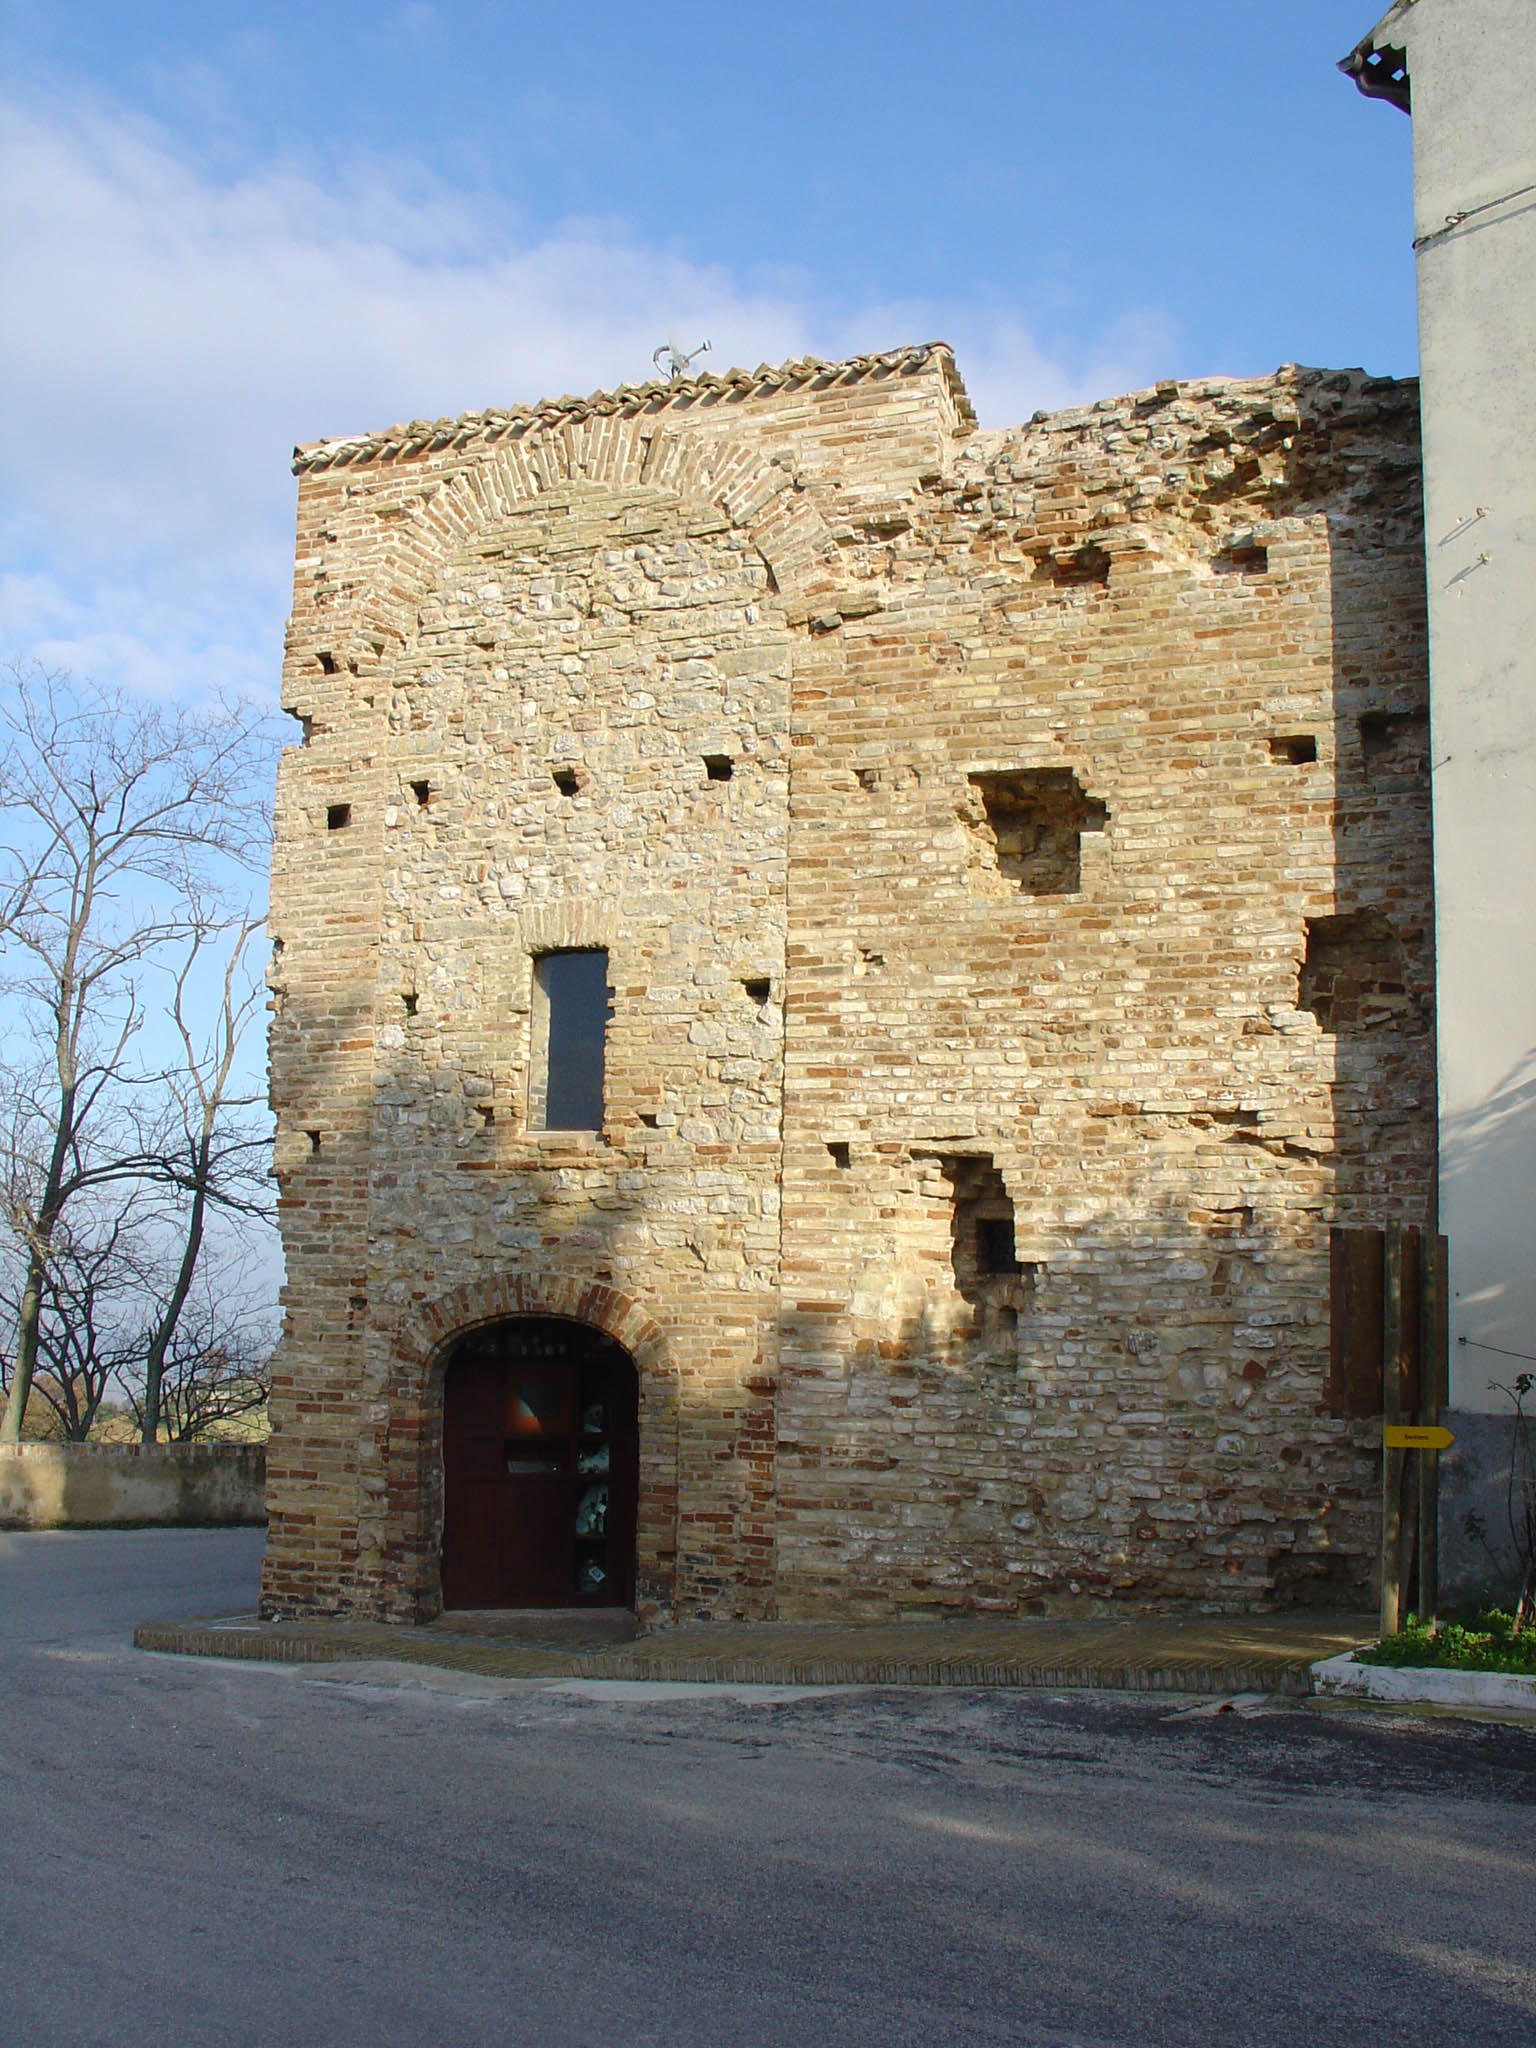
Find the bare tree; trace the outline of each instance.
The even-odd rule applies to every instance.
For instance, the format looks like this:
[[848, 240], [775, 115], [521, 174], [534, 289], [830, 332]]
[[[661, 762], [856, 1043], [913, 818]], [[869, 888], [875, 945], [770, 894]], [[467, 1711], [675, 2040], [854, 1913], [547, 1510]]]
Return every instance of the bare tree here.
[[228, 898], [232, 877], [260, 861], [267, 843], [265, 719], [243, 707], [167, 711], [57, 676], [16, 669], [0, 713], [0, 907], [10, 921], [0, 932], [0, 1013], [13, 1112], [4, 1194], [6, 1219], [23, 1267], [1, 1440], [18, 1440], [38, 1363], [40, 1326], [55, 1248], [72, 1206], [113, 1185], [148, 1179], [175, 1182], [163, 1155], [123, 1136], [154, 1123], [148, 1104], [164, 1074], [142, 1047], [146, 983], [154, 967], [207, 939], [211, 907]]
[[[270, 1363], [277, 1340], [277, 1318], [257, 1280], [248, 1252], [236, 1248], [198, 1266], [161, 1359], [155, 1394], [158, 1413], [157, 1433], [176, 1443], [198, 1440], [265, 1407], [270, 1387]], [[149, 1440], [146, 1380], [141, 1366], [121, 1381], [145, 1442]]]
[[[52, 1412], [55, 1433], [67, 1442], [86, 1442], [109, 1391], [125, 1372], [131, 1372], [143, 1347], [135, 1321], [140, 1301], [137, 1262], [127, 1253], [125, 1217], [105, 1218], [82, 1237], [67, 1229], [57, 1232], [43, 1280], [32, 1396]], [[5, 1304], [14, 1320], [20, 1308], [13, 1291]], [[12, 1277], [19, 1278], [26, 1268], [14, 1267]]]
[[[264, 981], [251, 968], [252, 943], [262, 924], [247, 913], [223, 928], [209, 917], [198, 921], [176, 975], [168, 1010], [181, 1046], [182, 1062], [165, 1076], [168, 1121], [144, 1154], [146, 1177], [167, 1183], [180, 1199], [176, 1213], [179, 1258], [147, 1339], [140, 1415], [143, 1442], [154, 1442], [160, 1431], [163, 1381], [202, 1256], [210, 1205], [270, 1222], [270, 1185], [266, 1172], [270, 1146], [265, 1126], [249, 1116], [261, 1098], [237, 1092], [237, 1060], [245, 1030], [264, 1005]], [[214, 1025], [200, 1038], [192, 1018], [191, 992], [196, 971], [212, 943], [227, 944]]]

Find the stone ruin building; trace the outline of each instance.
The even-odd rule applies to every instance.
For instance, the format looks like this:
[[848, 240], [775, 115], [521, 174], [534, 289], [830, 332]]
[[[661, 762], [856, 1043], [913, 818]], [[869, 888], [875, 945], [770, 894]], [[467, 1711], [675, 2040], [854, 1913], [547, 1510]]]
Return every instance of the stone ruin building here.
[[1365, 1428], [1327, 1412], [1329, 1223], [1422, 1221], [1431, 1201], [1434, 1137], [1427, 681], [1416, 386], [1342, 371], [1173, 384], [984, 433], [946, 346], [810, 361], [469, 415], [304, 448], [284, 704], [303, 730], [282, 761], [273, 888], [272, 1083], [287, 1277], [285, 1338], [272, 1396], [265, 1612], [350, 1612], [405, 1622], [451, 1607], [633, 1605], [641, 1618], [1063, 1613], [1114, 1601], [1234, 1610], [1369, 1598], [1377, 1475]]

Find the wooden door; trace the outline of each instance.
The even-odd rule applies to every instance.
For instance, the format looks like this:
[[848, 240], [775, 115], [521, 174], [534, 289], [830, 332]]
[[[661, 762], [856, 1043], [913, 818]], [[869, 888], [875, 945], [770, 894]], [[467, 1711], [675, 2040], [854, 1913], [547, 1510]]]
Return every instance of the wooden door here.
[[633, 1605], [638, 1471], [637, 1382], [633, 1363], [618, 1345], [586, 1326], [547, 1318], [518, 1318], [474, 1334], [449, 1361], [444, 1380], [444, 1523], [442, 1565], [444, 1605], [450, 1608], [552, 1608]]

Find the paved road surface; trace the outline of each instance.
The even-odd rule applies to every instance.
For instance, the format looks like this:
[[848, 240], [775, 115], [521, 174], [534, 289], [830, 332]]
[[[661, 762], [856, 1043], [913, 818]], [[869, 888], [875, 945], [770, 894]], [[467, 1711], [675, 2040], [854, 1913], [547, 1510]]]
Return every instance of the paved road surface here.
[[545, 2048], [1175, 2048], [1400, 2044], [1485, 2048], [1536, 2042], [1536, 1730], [1308, 1707], [1211, 1715], [1175, 1699], [885, 1690], [763, 1694], [485, 1680], [340, 1667], [300, 1670], [152, 1657], [127, 1647], [132, 1619], [225, 1612], [251, 1603], [260, 1538], [246, 1531], [0, 1536], [0, 2041], [5, 2048], [473, 2044]]

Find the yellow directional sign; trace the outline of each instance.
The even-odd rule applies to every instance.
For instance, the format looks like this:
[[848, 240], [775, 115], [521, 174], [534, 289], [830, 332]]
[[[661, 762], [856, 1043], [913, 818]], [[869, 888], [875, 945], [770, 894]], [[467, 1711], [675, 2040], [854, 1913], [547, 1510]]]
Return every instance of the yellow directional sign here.
[[1389, 1449], [1438, 1451], [1448, 1449], [1454, 1441], [1453, 1432], [1443, 1427], [1386, 1423], [1384, 1427], [1384, 1447]]

